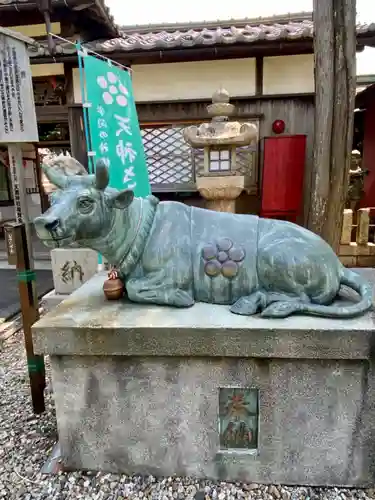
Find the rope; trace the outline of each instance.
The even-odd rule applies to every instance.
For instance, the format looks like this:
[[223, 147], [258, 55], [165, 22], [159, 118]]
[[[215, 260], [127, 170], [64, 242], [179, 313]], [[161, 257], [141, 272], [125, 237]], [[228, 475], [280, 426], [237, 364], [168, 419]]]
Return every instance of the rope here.
[[[114, 65], [119, 67], [128, 71], [133, 71], [131, 70], [133, 69], [128, 66], [123, 65], [117, 62], [112, 60], [107, 57], [92, 50], [84, 46], [84, 44], [80, 44], [83, 49], [88, 53], [92, 53], [93, 54], [99, 58], [105, 60], [110, 65]], [[77, 47], [77, 43], [72, 42], [72, 41], [50, 32], [48, 34], [66, 43], [68, 43]]]

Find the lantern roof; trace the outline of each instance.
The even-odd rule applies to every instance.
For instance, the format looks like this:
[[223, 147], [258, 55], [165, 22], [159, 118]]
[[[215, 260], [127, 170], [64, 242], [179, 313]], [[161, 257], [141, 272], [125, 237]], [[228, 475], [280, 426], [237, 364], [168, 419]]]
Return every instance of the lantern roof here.
[[191, 146], [196, 148], [228, 146], [235, 146], [237, 147], [250, 145], [257, 137], [257, 129], [254, 124], [246, 123], [241, 123], [237, 121], [230, 121], [229, 117], [235, 113], [235, 106], [229, 102], [230, 98], [229, 94], [223, 87], [214, 92], [212, 99], [212, 104], [207, 106], [208, 115], [211, 117], [211, 122], [203, 123], [198, 126], [189, 126], [184, 131], [184, 138]]

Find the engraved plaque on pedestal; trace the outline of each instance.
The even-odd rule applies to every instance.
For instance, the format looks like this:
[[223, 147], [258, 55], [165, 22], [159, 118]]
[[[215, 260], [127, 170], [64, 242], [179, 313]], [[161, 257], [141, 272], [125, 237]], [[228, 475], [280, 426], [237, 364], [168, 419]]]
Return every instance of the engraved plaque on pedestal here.
[[219, 420], [220, 450], [237, 451], [256, 450], [258, 446], [259, 412], [259, 395], [257, 389], [245, 388], [219, 388]]

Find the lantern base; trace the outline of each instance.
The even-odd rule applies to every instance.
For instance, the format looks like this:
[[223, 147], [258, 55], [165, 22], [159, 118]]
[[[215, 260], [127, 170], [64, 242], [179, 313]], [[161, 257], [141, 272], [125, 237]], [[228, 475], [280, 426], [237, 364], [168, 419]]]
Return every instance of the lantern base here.
[[206, 208], [217, 211], [235, 213], [235, 202], [245, 188], [245, 180], [244, 176], [212, 176], [208, 177], [197, 177], [197, 187], [200, 193], [206, 199]]

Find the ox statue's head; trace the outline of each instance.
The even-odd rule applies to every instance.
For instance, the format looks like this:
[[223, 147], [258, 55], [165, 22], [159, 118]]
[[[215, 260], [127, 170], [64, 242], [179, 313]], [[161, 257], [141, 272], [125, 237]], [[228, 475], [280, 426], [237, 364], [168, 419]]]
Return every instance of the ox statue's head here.
[[34, 223], [37, 234], [44, 244], [50, 248], [65, 247], [89, 240], [93, 240], [109, 233], [114, 220], [114, 210], [127, 208], [133, 200], [134, 194], [131, 190], [119, 191], [108, 188], [109, 176], [107, 168], [103, 162], [98, 161], [95, 175], [65, 175], [53, 168], [43, 168], [46, 176], [57, 189], [51, 195], [51, 207], [44, 213], [35, 219]]

